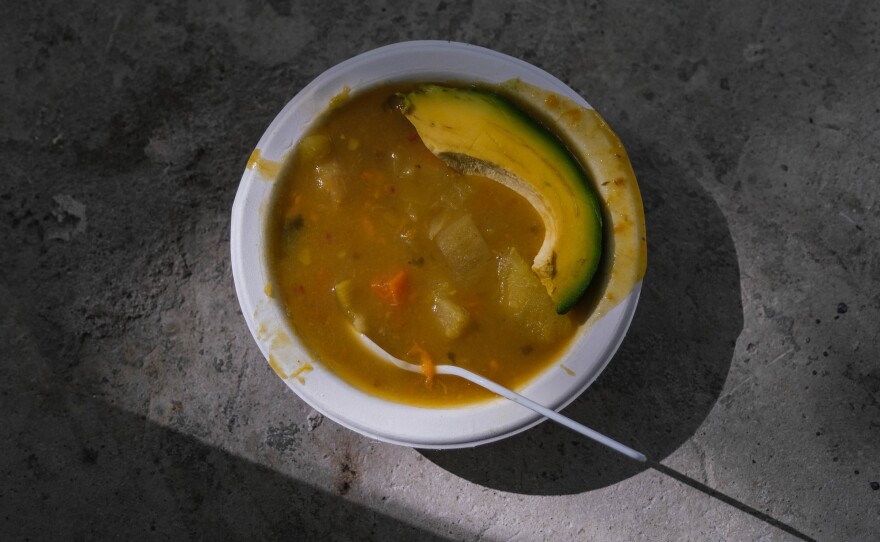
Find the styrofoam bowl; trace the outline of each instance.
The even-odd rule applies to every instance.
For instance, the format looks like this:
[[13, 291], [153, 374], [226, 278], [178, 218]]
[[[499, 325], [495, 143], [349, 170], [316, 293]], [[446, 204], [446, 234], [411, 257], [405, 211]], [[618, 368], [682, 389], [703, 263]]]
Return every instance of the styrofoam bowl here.
[[[231, 223], [231, 256], [235, 286], [242, 311], [261, 352], [295, 393], [323, 415], [348, 428], [381, 441], [420, 448], [452, 448], [469, 447], [502, 439], [540, 423], [544, 418], [523, 407], [503, 399], [455, 408], [423, 408], [387, 401], [365, 393], [343, 381], [306, 351], [286, 320], [282, 306], [265, 290], [269, 277], [265, 246], [265, 221], [274, 183], [252, 166], [245, 170], [233, 205]], [[497, 84], [514, 78], [564, 96], [585, 107], [590, 107], [582, 97], [552, 75], [523, 61], [482, 47], [446, 41], [411, 41], [382, 47], [356, 56], [329, 69], [303, 88], [279, 113], [262, 136], [256, 147], [264, 159], [280, 162], [327, 106], [330, 99], [348, 86], [352, 93], [388, 81], [469, 81]], [[559, 360], [518, 392], [557, 411], [571, 402], [593, 382], [613, 357], [632, 320], [642, 283], [638, 284], [624, 300], [588, 328], [583, 327]]]

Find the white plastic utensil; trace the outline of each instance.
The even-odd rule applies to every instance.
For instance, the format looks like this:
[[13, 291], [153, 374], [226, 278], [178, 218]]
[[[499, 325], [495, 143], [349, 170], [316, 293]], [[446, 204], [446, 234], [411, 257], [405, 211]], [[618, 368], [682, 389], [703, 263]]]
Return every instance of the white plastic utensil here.
[[[635, 460], [642, 462], [646, 461], [645, 455], [535, 402], [515, 392], [477, 374], [459, 367], [450, 365], [435, 365], [436, 374], [454, 375], [463, 378], [488, 390], [536, 412], [568, 428]], [[352, 328], [352, 331], [369, 350], [384, 360], [404, 370], [417, 373], [422, 373], [421, 366], [407, 362], [393, 356], [383, 349], [364, 334]]]

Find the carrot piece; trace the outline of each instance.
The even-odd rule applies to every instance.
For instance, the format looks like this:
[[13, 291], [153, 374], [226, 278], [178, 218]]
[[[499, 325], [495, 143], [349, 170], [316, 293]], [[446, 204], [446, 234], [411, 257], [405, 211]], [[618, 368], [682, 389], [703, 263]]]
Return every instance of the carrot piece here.
[[434, 378], [436, 375], [436, 366], [428, 352], [423, 349], [420, 345], [414, 344], [408, 353], [410, 355], [417, 354], [420, 360], [421, 370], [426, 379], [425, 383], [428, 389], [432, 389]]
[[362, 172], [361, 176], [362, 180], [369, 182], [377, 182], [383, 180], [384, 176], [381, 171], [374, 169], [367, 169]]
[[408, 274], [406, 270], [402, 270], [390, 279], [386, 281], [378, 281], [371, 284], [372, 290], [384, 301], [393, 306], [398, 306], [404, 301], [409, 280]]

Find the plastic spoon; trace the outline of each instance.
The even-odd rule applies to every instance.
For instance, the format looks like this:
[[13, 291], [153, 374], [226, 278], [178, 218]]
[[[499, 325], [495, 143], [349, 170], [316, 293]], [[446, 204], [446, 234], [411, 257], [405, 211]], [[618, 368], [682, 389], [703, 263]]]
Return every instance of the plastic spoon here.
[[[534, 411], [562, 425], [626, 456], [641, 462], [647, 461], [645, 455], [604, 435], [593, 430], [490, 380], [474, 373], [456, 366], [448, 365], [435, 365], [436, 374], [444, 374], [458, 376]], [[404, 370], [417, 373], [422, 373], [421, 366], [404, 361], [393, 356], [380, 347], [364, 334], [352, 328], [352, 331], [369, 350], [384, 360]]]

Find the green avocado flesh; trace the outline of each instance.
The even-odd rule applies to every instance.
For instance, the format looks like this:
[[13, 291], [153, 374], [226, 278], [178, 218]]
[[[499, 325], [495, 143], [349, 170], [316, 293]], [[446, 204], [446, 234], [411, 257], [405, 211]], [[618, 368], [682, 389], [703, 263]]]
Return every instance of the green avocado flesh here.
[[602, 222], [600, 206], [586, 174], [566, 148], [554, 135], [510, 101], [496, 94], [480, 89], [424, 85], [404, 95], [403, 111], [428, 149], [458, 171], [484, 176], [504, 184], [526, 198], [541, 216], [545, 227], [545, 237], [531, 267], [542, 281], [559, 314], [565, 314], [584, 293], [597, 269], [602, 252]]

